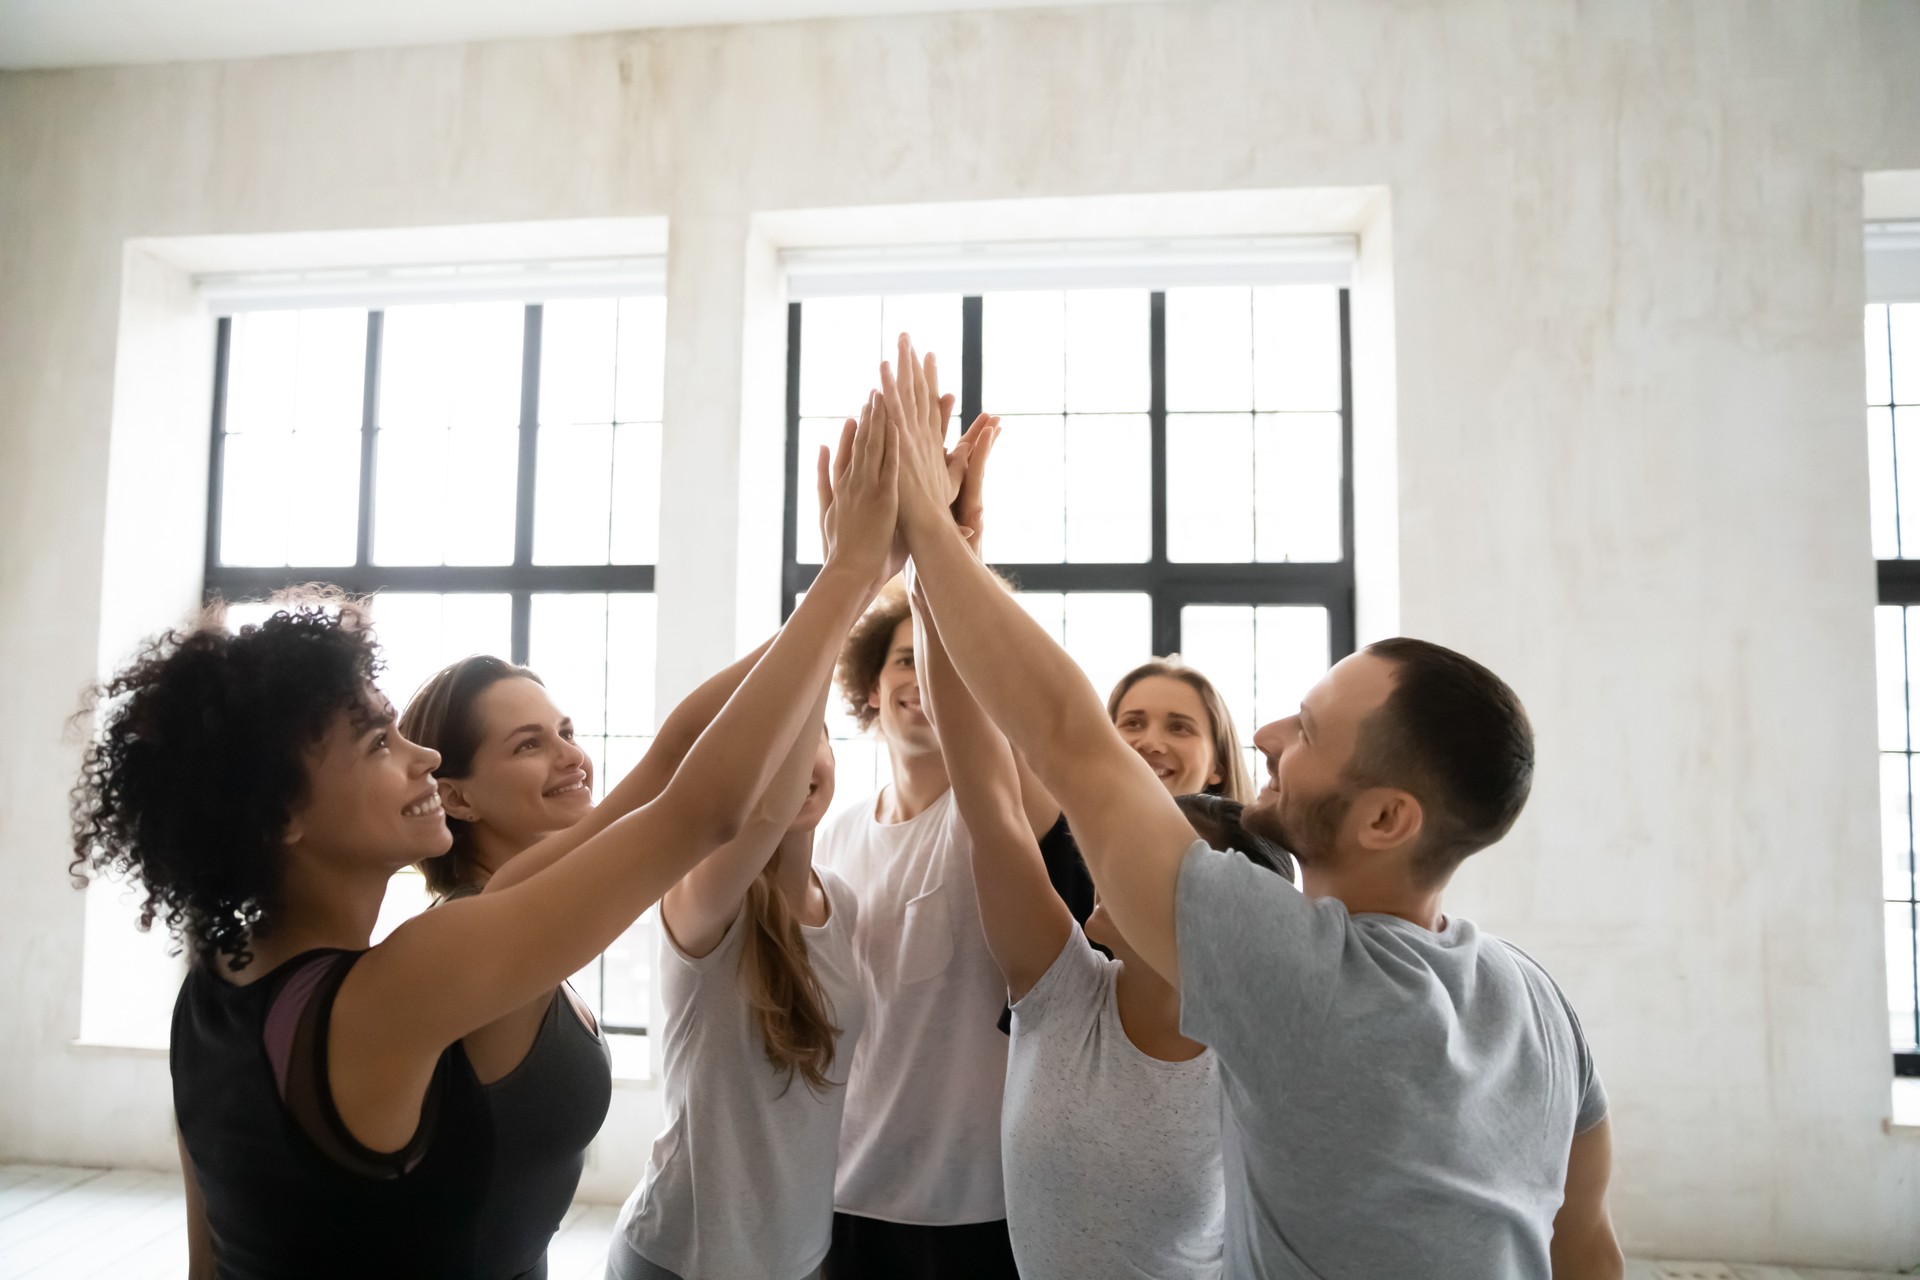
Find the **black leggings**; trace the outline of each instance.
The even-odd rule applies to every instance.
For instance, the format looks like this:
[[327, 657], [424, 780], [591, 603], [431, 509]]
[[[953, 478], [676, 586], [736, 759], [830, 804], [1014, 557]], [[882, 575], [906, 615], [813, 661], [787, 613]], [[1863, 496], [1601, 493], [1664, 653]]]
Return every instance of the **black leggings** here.
[[824, 1280], [1018, 1280], [1006, 1220], [950, 1226], [908, 1225], [838, 1213], [833, 1218], [832, 1245], [823, 1268]]

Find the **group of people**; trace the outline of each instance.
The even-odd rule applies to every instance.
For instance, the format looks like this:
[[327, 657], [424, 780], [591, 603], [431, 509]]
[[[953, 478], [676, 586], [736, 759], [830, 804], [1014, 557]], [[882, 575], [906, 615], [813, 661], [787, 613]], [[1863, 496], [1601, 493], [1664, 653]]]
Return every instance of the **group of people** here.
[[[1538, 963], [1440, 905], [1454, 868], [1507, 833], [1529, 794], [1534, 742], [1521, 702], [1493, 673], [1457, 652], [1413, 639], [1384, 640], [1337, 664], [1290, 715], [1254, 735], [1268, 775], [1256, 794], [1228, 710], [1206, 677], [1172, 659], [1150, 660], [1104, 699], [980, 560], [985, 473], [1001, 425], [985, 415], [948, 447], [952, 399], [903, 335], [898, 360], [818, 464], [825, 563], [780, 631], [680, 702], [641, 761], [594, 805], [592, 763], [535, 673], [488, 655], [449, 665], [396, 713], [375, 688], [379, 650], [356, 603], [312, 598], [232, 635], [214, 619], [158, 637], [101, 688], [102, 720], [75, 791], [75, 869], [130, 876], [192, 959], [175, 1010], [170, 1056], [196, 1277], [538, 1277], [611, 1100], [607, 1042], [566, 980], [659, 902], [665, 1122], [609, 1245], [608, 1280], [1230, 1277], [1618, 1277], [1623, 1269], [1605, 1204], [1611, 1147], [1605, 1095], [1574, 1012]], [[834, 689], [887, 744], [891, 783], [826, 821], [836, 777], [823, 714]], [[415, 863], [436, 904], [369, 946], [389, 877]]]

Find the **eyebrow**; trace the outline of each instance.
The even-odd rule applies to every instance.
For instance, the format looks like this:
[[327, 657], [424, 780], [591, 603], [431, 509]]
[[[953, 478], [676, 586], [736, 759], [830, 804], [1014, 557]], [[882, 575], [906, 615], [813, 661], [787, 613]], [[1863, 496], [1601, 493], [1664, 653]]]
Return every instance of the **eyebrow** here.
[[896, 646], [892, 649], [890, 656], [896, 657], [903, 654], [911, 656], [914, 651], [912, 644]]
[[[510, 730], [503, 736], [503, 741], [524, 733], [538, 733], [544, 731], [545, 726], [538, 723], [531, 722], [521, 725]], [[570, 728], [573, 722], [569, 716], [562, 716], [557, 724], [559, 728]]]

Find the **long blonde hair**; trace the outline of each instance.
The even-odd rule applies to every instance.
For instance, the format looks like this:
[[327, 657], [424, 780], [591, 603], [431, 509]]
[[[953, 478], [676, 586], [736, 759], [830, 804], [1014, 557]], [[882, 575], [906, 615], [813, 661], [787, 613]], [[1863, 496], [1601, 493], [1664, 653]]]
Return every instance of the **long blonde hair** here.
[[840, 1028], [835, 1024], [830, 1003], [813, 968], [801, 927], [775, 881], [775, 865], [771, 861], [749, 887], [739, 974], [743, 995], [759, 1021], [765, 1055], [774, 1068], [787, 1072], [787, 1088], [797, 1073], [818, 1094], [837, 1084], [826, 1074], [833, 1064]]
[[1207, 786], [1204, 793], [1219, 795], [1241, 804], [1250, 803], [1255, 794], [1233, 719], [1217, 689], [1206, 676], [1180, 659], [1178, 655], [1153, 658], [1130, 671], [1116, 683], [1107, 701], [1109, 721], [1116, 721], [1121, 701], [1134, 685], [1149, 677], [1166, 677], [1181, 681], [1196, 691], [1208, 715], [1211, 744], [1221, 781]]

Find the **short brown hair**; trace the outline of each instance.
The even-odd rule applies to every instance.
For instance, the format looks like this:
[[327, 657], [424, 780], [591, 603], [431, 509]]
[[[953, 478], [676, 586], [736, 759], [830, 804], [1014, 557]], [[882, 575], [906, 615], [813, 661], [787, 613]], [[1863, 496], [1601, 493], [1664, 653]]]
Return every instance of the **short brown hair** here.
[[895, 631], [911, 614], [908, 597], [897, 579], [888, 584], [851, 630], [842, 648], [836, 670], [837, 685], [858, 727], [863, 730], [870, 728], [879, 713], [870, 701], [890, 652]]
[[1414, 865], [1424, 883], [1439, 884], [1467, 857], [1507, 835], [1529, 796], [1535, 758], [1533, 733], [1526, 711], [1514, 691], [1483, 665], [1441, 645], [1402, 637], [1375, 642], [1364, 651], [1394, 665], [1395, 683], [1385, 703], [1369, 716], [1362, 729], [1350, 771], [1361, 785], [1386, 785], [1408, 791], [1423, 803], [1425, 829]]

